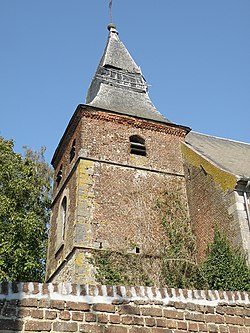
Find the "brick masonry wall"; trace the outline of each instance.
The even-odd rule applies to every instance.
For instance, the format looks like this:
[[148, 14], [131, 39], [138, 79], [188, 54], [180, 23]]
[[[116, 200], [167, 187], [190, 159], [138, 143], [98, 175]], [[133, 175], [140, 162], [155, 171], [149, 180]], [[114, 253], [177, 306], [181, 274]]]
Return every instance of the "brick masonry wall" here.
[[[172, 125], [156, 123], [140, 119], [79, 107], [72, 119], [60, 143], [53, 159], [53, 164], [55, 168], [55, 183], [53, 197], [51, 224], [47, 259], [47, 282], [69, 282], [82, 284], [95, 282], [94, 269], [90, 256], [97, 250], [105, 250], [126, 254], [137, 250], [137, 255], [154, 257], [152, 274], [147, 270], [154, 285], [161, 286], [158, 270], [154, 268], [159, 265], [159, 256], [162, 252], [164, 233], [162, 225], [162, 214], [156, 206], [158, 201], [162, 201], [167, 190], [175, 192], [181, 189], [184, 203], [187, 203], [181, 148], [181, 143], [184, 139], [185, 131]], [[138, 135], [145, 138], [146, 156], [135, 155], [130, 153], [130, 135]], [[64, 229], [64, 240], [58, 241], [61, 231], [60, 226], [62, 219], [62, 199], [67, 198], [67, 211]], [[56, 177], [62, 165], [62, 178], [58, 185], [56, 182]], [[74, 141], [75, 145], [75, 157], [70, 160], [70, 152]], [[133, 284], [138, 284], [138, 280], [133, 280]]]
[[0, 283], [0, 332], [15, 332], [51, 332], [116, 333], [169, 333], [194, 332], [245, 333], [250, 332], [250, 293], [234, 292], [186, 290], [148, 287], [127, 287], [92, 285], [20, 283]]
[[186, 179], [187, 194], [189, 206], [190, 216], [193, 224], [197, 242], [197, 251], [198, 261], [204, 259], [207, 247], [213, 240], [215, 226], [217, 227], [227, 236], [232, 246], [242, 246], [240, 227], [238, 222], [229, 211], [230, 206], [233, 204], [233, 188], [228, 188], [229, 186], [230, 174], [222, 171], [214, 166], [208, 161], [203, 158], [197, 153], [191, 150], [190, 148], [183, 150], [184, 153], [184, 167]]

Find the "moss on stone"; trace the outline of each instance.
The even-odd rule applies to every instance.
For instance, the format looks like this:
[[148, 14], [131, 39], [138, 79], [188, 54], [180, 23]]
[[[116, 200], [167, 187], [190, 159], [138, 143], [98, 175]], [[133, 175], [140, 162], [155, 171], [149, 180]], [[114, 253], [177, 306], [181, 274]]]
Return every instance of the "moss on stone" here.
[[230, 173], [223, 170], [218, 167], [211, 162], [207, 160], [190, 148], [186, 145], [182, 143], [182, 152], [187, 161], [198, 168], [203, 168], [207, 174], [211, 175], [215, 183], [219, 185], [222, 189], [222, 190], [226, 192], [228, 190], [233, 190], [236, 184], [237, 180], [235, 176]]

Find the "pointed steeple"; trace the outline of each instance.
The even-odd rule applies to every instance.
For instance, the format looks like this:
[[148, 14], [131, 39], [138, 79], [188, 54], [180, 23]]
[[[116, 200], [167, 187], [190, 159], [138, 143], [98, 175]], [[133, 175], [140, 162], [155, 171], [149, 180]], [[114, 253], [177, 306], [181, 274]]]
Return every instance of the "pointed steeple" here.
[[102, 57], [88, 91], [86, 100], [86, 104], [103, 109], [131, 116], [135, 116], [141, 118], [169, 123], [170, 121], [158, 112], [152, 103], [148, 95], [148, 87], [140, 69], [133, 59], [124, 45], [120, 40], [115, 25], [109, 24], [108, 28], [109, 34], [107, 44]]

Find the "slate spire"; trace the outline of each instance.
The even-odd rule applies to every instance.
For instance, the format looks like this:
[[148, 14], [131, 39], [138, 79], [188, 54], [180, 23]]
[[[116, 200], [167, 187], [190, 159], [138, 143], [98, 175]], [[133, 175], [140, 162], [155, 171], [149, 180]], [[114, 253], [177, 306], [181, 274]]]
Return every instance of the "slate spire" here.
[[164, 122], [171, 122], [158, 112], [152, 103], [148, 95], [148, 87], [145, 79], [142, 74], [141, 70], [135, 62], [124, 45], [120, 40], [115, 25], [111, 23], [108, 27], [109, 35], [106, 47], [90, 86], [87, 95], [86, 104], [103, 109], [131, 116], [134, 116], [146, 119]]

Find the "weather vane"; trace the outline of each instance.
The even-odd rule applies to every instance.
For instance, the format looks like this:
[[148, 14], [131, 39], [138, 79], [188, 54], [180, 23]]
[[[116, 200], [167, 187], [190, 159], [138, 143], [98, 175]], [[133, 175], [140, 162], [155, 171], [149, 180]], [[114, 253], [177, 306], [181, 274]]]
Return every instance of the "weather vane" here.
[[112, 23], [112, 8], [113, 0], [110, 0], [109, 2], [110, 16], [110, 23]]

